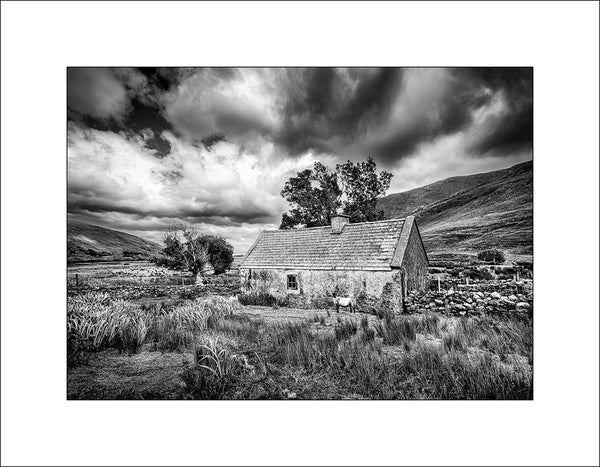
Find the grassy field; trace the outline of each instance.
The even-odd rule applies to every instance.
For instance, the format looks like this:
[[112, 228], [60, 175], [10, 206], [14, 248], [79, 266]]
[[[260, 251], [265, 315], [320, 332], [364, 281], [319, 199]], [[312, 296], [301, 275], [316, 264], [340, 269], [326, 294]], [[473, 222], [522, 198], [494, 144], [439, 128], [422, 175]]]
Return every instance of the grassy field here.
[[307, 310], [240, 305], [237, 300], [218, 296], [171, 302], [146, 303], [111, 299], [110, 294], [94, 292], [68, 297], [68, 399], [532, 399], [533, 334], [530, 320], [516, 319], [449, 317], [439, 314], [405, 315], [384, 319], [365, 314], [336, 313], [332, 310]]

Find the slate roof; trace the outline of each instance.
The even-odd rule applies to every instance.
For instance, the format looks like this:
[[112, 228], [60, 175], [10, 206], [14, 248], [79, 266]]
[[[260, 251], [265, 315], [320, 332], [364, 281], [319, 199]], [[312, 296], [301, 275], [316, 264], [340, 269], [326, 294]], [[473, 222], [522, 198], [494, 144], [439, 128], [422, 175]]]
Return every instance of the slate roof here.
[[242, 261], [241, 268], [252, 268], [265, 269], [274, 268], [297, 269], [389, 270], [394, 266], [400, 266], [414, 220], [414, 216], [403, 219], [397, 219], [344, 225], [342, 232], [338, 234], [333, 233], [330, 226], [324, 227], [283, 230], [266, 230], [261, 233]]

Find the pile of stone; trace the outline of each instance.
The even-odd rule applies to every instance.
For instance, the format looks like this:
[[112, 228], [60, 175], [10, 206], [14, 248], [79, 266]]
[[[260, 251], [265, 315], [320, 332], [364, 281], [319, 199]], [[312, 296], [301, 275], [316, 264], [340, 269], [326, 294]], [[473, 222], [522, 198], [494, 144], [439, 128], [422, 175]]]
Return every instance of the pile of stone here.
[[446, 291], [412, 292], [405, 298], [404, 303], [405, 312], [412, 313], [423, 313], [431, 311], [460, 316], [468, 315], [498, 314], [513, 313], [531, 315], [533, 308], [533, 295], [532, 290], [511, 291], [512, 293], [503, 294], [497, 291], [485, 291], [461, 289], [451, 289]]

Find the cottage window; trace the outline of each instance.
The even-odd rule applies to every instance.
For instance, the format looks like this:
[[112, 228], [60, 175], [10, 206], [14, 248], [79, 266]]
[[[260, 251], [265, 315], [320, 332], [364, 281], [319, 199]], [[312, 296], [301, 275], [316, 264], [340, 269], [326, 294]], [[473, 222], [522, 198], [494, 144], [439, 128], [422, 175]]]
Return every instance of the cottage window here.
[[294, 274], [290, 275], [287, 275], [287, 289], [293, 290], [297, 290], [298, 289], [297, 276]]

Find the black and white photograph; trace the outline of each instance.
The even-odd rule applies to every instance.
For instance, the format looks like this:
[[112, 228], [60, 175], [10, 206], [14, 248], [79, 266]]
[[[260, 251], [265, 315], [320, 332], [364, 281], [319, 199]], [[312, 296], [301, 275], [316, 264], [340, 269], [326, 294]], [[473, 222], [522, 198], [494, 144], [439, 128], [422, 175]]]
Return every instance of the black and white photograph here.
[[596, 1], [200, 1], [0, 1], [1, 173], [0, 466], [378, 466], [556, 466], [600, 465], [600, 251], [600, 139], [600, 3]]
[[68, 399], [533, 399], [533, 68], [470, 68], [73, 68], [67, 70], [68, 159], [67, 298]]

